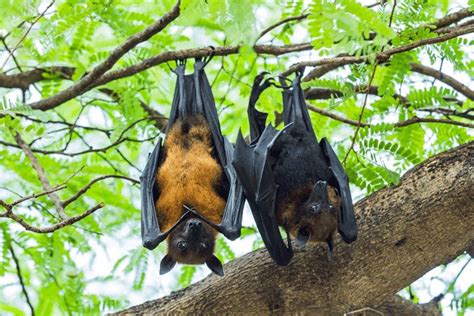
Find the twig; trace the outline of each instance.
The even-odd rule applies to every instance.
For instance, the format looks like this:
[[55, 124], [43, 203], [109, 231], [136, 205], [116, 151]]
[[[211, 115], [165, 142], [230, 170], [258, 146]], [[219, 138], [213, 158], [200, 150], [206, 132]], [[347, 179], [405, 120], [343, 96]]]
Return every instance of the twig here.
[[378, 0], [378, 1], [372, 4], [368, 5], [365, 6], [368, 8], [376, 7], [376, 6], [385, 4], [388, 1], [386, 0]]
[[12, 56], [14, 59], [14, 54], [16, 50], [17, 50], [19, 46], [25, 39], [26, 38], [33, 27], [46, 13], [49, 9], [54, 3], [55, 1], [53, 0], [45, 9], [40, 15], [36, 17], [30, 25], [25, 33], [17, 43], [15, 46], [11, 51], [5, 60], [1, 68], [4, 68], [10, 56]]
[[83, 213], [79, 215], [70, 217], [69, 218], [49, 227], [39, 228], [31, 225], [27, 223], [20, 217], [13, 213], [10, 213], [4, 216], [13, 220], [23, 226], [26, 230], [38, 233], [50, 233], [62, 228], [73, 224], [77, 222], [90, 215], [99, 209], [103, 208], [105, 206], [104, 203], [100, 203]]
[[302, 15], [291, 17], [289, 17], [279, 21], [276, 23], [272, 25], [271, 25], [262, 31], [259, 35], [256, 40], [257, 43], [259, 39], [260, 39], [265, 35], [273, 30], [278, 27], [286, 23], [294, 21], [298, 21], [297, 22], [305, 19], [310, 15], [308, 14], [302, 14]]
[[12, 256], [13, 261], [14, 261], [17, 273], [18, 278], [24, 295], [27, 303], [30, 309], [31, 315], [35, 316], [35, 312], [34, 308], [32, 304], [24, 282], [18, 258], [17, 258], [12, 245], [10, 243], [9, 248], [10, 252]]
[[[339, 98], [344, 97], [343, 91], [336, 90], [332, 89], [320, 88], [309, 88], [304, 91], [306, 101], [307, 100], [319, 100], [324, 99]], [[351, 92], [356, 93], [368, 93], [375, 96], [379, 96], [379, 86], [370, 86], [370, 88], [365, 85], [354, 85]], [[411, 105], [407, 97], [399, 94], [393, 94], [392, 97], [399, 100], [404, 106], [408, 107]], [[446, 102], [450, 102], [454, 103], [459, 106], [462, 106], [464, 102], [454, 97], [444, 96], [443, 98]]]
[[85, 186], [78, 191], [75, 195], [68, 199], [62, 202], [62, 206], [65, 208], [71, 203], [76, 200], [82, 195], [88, 191], [92, 186], [95, 183], [105, 179], [113, 178], [126, 180], [131, 182], [135, 184], [141, 183], [137, 180], [126, 176], [116, 175], [105, 175], [94, 179]]
[[[358, 122], [356, 129], [352, 138], [351, 144], [348, 151], [347, 151], [342, 163], [345, 164], [345, 163], [357, 140], [358, 133], [361, 126], [361, 122], [363, 117], [364, 111], [366, 107], [368, 99], [370, 87], [371, 87], [376, 71], [379, 62], [378, 58], [375, 62], [373, 70], [368, 83], [367, 90], [365, 94], [362, 108], [359, 115]], [[397, 0], [394, 0], [392, 10], [390, 15], [389, 22], [388, 26], [391, 27], [395, 10], [397, 4]], [[384, 50], [384, 45], [381, 49], [380, 54], [382, 54]]]
[[33, 167], [36, 171], [38, 175], [40, 181], [45, 191], [53, 191], [47, 194], [55, 206], [56, 210], [58, 214], [61, 219], [65, 219], [69, 217], [65, 213], [60, 200], [57, 194], [55, 194], [51, 186], [44, 170], [38, 160], [33, 153], [32, 149], [27, 145], [18, 132], [14, 132], [14, 137], [18, 145], [24, 152], [29, 159]]
[[[400, 128], [419, 123], [433, 123], [448, 124], [470, 128], [474, 128], [474, 124], [467, 123], [448, 119], [424, 118], [421, 118], [416, 116], [415, 117], [402, 121], [393, 124], [394, 127]], [[349, 119], [320, 108], [307, 104], [308, 109], [312, 111], [331, 118], [338, 121], [345, 123], [349, 125], [363, 127], [371, 127], [372, 124], [360, 122], [356, 120]]]
[[49, 190], [38, 193], [32, 194], [19, 199], [9, 205], [13, 207], [23, 202], [31, 199], [35, 199], [45, 195], [48, 195], [55, 192], [62, 190], [66, 188], [66, 186], [65, 184], [61, 184], [52, 188]]

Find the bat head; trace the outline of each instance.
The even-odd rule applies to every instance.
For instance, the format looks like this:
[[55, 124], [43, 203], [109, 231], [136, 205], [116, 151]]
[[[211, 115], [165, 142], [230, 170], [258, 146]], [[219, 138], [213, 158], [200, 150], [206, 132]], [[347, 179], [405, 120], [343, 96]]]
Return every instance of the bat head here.
[[290, 229], [290, 233], [297, 238], [297, 246], [305, 246], [307, 242], [323, 242], [329, 240], [337, 227], [337, 216], [340, 205], [340, 200], [336, 193], [336, 189], [328, 185], [326, 181], [318, 181], [313, 187], [307, 199], [300, 206], [297, 210], [296, 216], [298, 220]]
[[210, 270], [216, 274], [223, 276], [223, 268], [221, 263], [217, 257], [213, 254], [215, 245], [216, 233], [212, 227], [198, 218], [191, 218], [178, 225], [168, 237], [168, 252], [162, 260], [160, 266], [160, 274], [164, 274], [172, 270], [176, 263], [193, 264], [201, 264], [206, 263]]

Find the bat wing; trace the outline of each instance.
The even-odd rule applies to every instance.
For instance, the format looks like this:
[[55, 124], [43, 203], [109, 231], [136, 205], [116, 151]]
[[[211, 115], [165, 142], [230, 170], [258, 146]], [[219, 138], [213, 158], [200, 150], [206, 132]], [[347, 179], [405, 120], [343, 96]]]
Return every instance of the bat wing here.
[[263, 131], [258, 140], [249, 145], [245, 141], [240, 132], [237, 140], [234, 158], [234, 163], [239, 179], [242, 184], [245, 195], [250, 205], [257, 226], [265, 245], [271, 256], [278, 265], [287, 265], [290, 261], [293, 255], [291, 244], [285, 245], [280, 233], [277, 221], [275, 209], [275, 205], [278, 187], [275, 182], [271, 166], [272, 160], [270, 153], [271, 148], [280, 135], [286, 131], [278, 131], [269, 125]]
[[333, 176], [336, 180], [342, 202], [338, 219], [338, 228], [343, 240], [347, 243], [351, 243], [357, 239], [357, 228], [349, 184], [347, 175], [345, 172], [334, 151], [326, 138], [323, 138], [320, 143], [322, 151], [329, 165], [329, 168]]
[[306, 130], [310, 134], [315, 135], [312, 124], [306, 105], [302, 88], [301, 87], [301, 79], [303, 74], [303, 70], [297, 72], [295, 79], [293, 80], [291, 88], [289, 87], [284, 88], [283, 93], [283, 116], [285, 125], [293, 123], [294, 128], [301, 130]]
[[167, 232], [161, 232], [154, 202], [159, 198], [159, 189], [155, 180], [158, 169], [163, 159], [163, 152], [160, 138], [154, 150], [150, 156], [141, 178], [142, 214], [141, 226], [142, 230], [142, 241], [145, 248], [153, 249], [168, 236], [172, 230], [189, 216], [193, 214], [209, 223], [229, 239], [235, 239], [240, 236], [240, 232], [244, 202], [243, 190], [240, 184], [236, 179], [235, 170], [231, 163], [233, 156], [233, 147], [222, 135], [211, 88], [204, 71], [206, 63], [197, 59], [194, 67], [196, 71], [191, 75], [185, 75], [185, 61], [180, 61], [174, 71], [177, 76], [176, 86], [166, 131], [179, 119], [200, 113], [207, 119], [218, 159], [223, 169], [229, 184], [229, 192], [222, 222], [218, 224], [211, 223], [194, 210], [188, 209], [178, 221]]
[[257, 101], [262, 92], [266, 89], [271, 85], [270, 79], [263, 81], [264, 77], [266, 73], [260, 73], [255, 79], [253, 84], [249, 101], [248, 109], [247, 110], [250, 128], [250, 136], [251, 142], [256, 141], [260, 136], [264, 130], [266, 121], [268, 114], [258, 111], [255, 107]]

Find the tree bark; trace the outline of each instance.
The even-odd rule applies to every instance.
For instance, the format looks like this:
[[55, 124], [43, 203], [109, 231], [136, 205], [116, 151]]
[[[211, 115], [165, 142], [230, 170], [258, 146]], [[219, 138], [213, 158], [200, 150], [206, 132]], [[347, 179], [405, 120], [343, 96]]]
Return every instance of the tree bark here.
[[[349, 313], [370, 307], [385, 314], [433, 314], [433, 307], [411, 304], [393, 295], [438, 265], [448, 263], [468, 249], [474, 238], [474, 141], [438, 155], [415, 167], [404, 175], [399, 185], [383, 189], [358, 202], [355, 207], [359, 230], [358, 240], [349, 245], [337, 240], [333, 254], [329, 256], [325, 246], [317, 245], [296, 251], [293, 261], [286, 267], [275, 266], [265, 249], [254, 251], [225, 265], [225, 278], [211, 275], [200, 282], [162, 298], [124, 310], [119, 314], [161, 314], [165, 313], [208, 314], [258, 314], [262, 313], [328, 315]], [[405, 304], [407, 313], [392, 308]]]

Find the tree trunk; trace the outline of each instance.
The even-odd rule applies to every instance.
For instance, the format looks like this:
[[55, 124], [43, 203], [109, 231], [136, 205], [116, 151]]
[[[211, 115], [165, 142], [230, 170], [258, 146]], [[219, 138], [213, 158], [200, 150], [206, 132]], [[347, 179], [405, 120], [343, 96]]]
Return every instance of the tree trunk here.
[[[148, 302], [120, 312], [124, 314], [149, 313], [232, 314], [291, 313], [319, 315], [348, 313], [370, 307], [388, 314], [410, 314], [433, 313], [433, 307], [413, 305], [393, 295], [438, 265], [448, 263], [465, 251], [474, 239], [474, 141], [431, 158], [408, 172], [402, 179], [399, 185], [383, 189], [358, 202], [355, 208], [359, 231], [358, 240], [350, 245], [337, 240], [334, 253], [330, 257], [325, 246], [315, 246], [296, 251], [292, 261], [288, 267], [275, 266], [265, 249], [254, 251], [225, 265], [225, 277], [210, 276], [197, 283], [163, 298]], [[406, 307], [405, 312], [394, 308], [402, 305]]]

